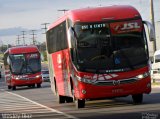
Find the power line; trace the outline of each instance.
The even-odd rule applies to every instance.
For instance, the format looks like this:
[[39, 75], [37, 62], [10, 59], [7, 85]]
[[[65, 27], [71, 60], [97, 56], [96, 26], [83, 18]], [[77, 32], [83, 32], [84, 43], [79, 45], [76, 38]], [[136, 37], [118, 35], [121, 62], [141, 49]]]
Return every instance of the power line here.
[[44, 29], [45, 31], [46, 32], [41, 34], [46, 34], [47, 30], [47, 25], [50, 23], [42, 23], [41, 25], [45, 26], [41, 29]]
[[20, 31], [22, 32], [23, 44], [24, 46], [25, 44], [25, 37], [23, 37], [27, 34], [24, 33], [27, 31]]
[[33, 46], [34, 45], [36, 44], [35, 35], [38, 35], [34, 33], [36, 30], [31, 30], [32, 34], [29, 35], [32, 35]]
[[17, 45], [20, 45], [20, 35], [17, 35]]
[[[150, 0], [150, 5], [151, 17], [151, 21], [155, 32], [155, 27], [154, 14], [154, 9], [153, 0]], [[156, 38], [153, 42], [153, 48], [154, 52], [155, 52], [157, 48], [156, 47]]]

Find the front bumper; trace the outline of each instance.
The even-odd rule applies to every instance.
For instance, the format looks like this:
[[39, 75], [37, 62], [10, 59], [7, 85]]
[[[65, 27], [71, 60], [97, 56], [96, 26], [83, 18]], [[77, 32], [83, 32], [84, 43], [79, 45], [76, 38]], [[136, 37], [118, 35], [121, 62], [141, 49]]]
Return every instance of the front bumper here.
[[19, 79], [21, 80], [12, 79], [11, 84], [11, 86], [25, 86], [35, 84], [41, 84], [42, 82], [42, 78], [34, 78], [36, 79], [23, 80]]
[[78, 81], [78, 85], [76, 89], [75, 90], [75, 97], [79, 99], [92, 99], [105, 98], [118, 97], [131, 95], [136, 94], [140, 94], [144, 93], [149, 94], [151, 91], [151, 80], [150, 76], [147, 77], [141, 80], [135, 81], [137, 82], [128, 83], [113, 85], [94, 85], [85, 83]]

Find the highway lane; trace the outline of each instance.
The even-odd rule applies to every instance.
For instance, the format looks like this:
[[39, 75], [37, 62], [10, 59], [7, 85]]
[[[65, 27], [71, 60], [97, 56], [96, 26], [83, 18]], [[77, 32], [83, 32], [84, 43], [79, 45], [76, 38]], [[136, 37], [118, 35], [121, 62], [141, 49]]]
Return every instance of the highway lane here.
[[[40, 119], [46, 119], [44, 118], [51, 119], [55, 118], [58, 119], [75, 119], [77, 118], [71, 115], [66, 114], [53, 108], [48, 107], [42, 104], [38, 103], [38, 101], [34, 101], [30, 99], [19, 94], [17, 93], [22, 93], [21, 90], [27, 91], [28, 89], [28, 92], [22, 92], [30, 95], [31, 96], [36, 94], [32, 93], [32, 90], [36, 91], [36, 89], [30, 89], [25, 87], [21, 87], [16, 90], [17, 91], [12, 91], [7, 89], [7, 86], [4, 86], [3, 90], [2, 87], [0, 90], [0, 119], [7, 118], [13, 118], [15, 117], [16, 119], [19, 118], [24, 118], [26, 119], [27, 116], [27, 118]], [[2, 84], [2, 81], [1, 80], [0, 84]], [[0, 87], [3, 86], [1, 85], [0, 85]], [[35, 96], [39, 97], [38, 95]]]
[[[77, 118], [90, 119], [95, 119], [99, 118], [104, 119], [131, 119], [146, 119], [142, 117], [151, 116], [156, 118], [154, 119], [159, 119], [160, 117], [160, 88], [154, 88], [152, 89], [152, 93], [148, 95], [144, 95], [144, 103], [140, 105], [134, 105], [132, 104], [132, 100], [130, 96], [121, 98], [109, 99], [101, 100], [87, 101], [86, 103], [86, 107], [83, 109], [76, 109], [74, 103], [63, 104], [59, 104], [58, 105], [56, 96], [54, 96], [50, 88], [50, 82], [46, 82], [42, 84], [42, 88], [36, 88], [20, 87], [15, 91], [11, 91], [6, 88], [8, 87], [4, 87], [4, 91], [5, 90], [11, 93], [22, 96], [37, 103], [45, 106], [51, 109], [54, 109], [68, 115], [70, 115]], [[53, 113], [47, 113], [46, 111], [45, 116], [52, 114]], [[50, 115], [53, 116], [54, 119], [54, 115]], [[145, 118], [148, 119], [150, 118]]]

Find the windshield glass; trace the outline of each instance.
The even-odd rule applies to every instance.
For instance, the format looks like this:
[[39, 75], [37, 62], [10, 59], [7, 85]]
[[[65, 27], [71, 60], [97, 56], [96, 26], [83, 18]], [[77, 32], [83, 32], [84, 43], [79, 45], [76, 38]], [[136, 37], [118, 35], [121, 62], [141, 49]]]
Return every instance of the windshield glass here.
[[23, 54], [19, 54], [17, 55], [10, 55], [10, 60], [11, 58], [10, 62], [11, 60], [11, 69], [12, 73], [17, 74], [19, 74], [21, 71], [24, 65], [25, 61], [25, 56]]
[[26, 74], [35, 73], [41, 71], [41, 67], [40, 58], [38, 53], [33, 53], [35, 54], [22, 54], [14, 55], [10, 55], [11, 63], [11, 70], [13, 74]]
[[[126, 71], [137, 68], [147, 65], [148, 53], [147, 47], [146, 40], [140, 26], [137, 26], [140, 24], [135, 24], [137, 28], [128, 29], [122, 32], [118, 32], [118, 29], [125, 27], [120, 24], [122, 26], [120, 26], [116, 28], [115, 24], [99, 23], [86, 23], [84, 24], [76, 24], [75, 26], [75, 30], [77, 37], [77, 62], [81, 70], [86, 71], [104, 73], [109, 72], [113, 72]], [[114, 30], [116, 30], [116, 32], [112, 30], [111, 31], [113, 25], [114, 26]]]
[[49, 71], [47, 70], [42, 70], [42, 72], [41, 70], [42, 74], [49, 74]]

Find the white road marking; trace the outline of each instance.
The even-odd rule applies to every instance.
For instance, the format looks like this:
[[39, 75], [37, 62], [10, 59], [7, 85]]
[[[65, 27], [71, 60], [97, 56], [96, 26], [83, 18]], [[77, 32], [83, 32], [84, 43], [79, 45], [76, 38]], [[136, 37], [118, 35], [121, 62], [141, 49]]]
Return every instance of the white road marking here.
[[[66, 118], [78, 119], [78, 118], [73, 116], [57, 110], [46, 106], [34, 101], [20, 95], [10, 92], [2, 90], [0, 91], [2, 91], [4, 92], [0, 94], [1, 95], [0, 97], [4, 95], [4, 96], [6, 95], [7, 97], [7, 94], [12, 95], [14, 95], [10, 97], [16, 96], [15, 97], [14, 100], [10, 100], [6, 98], [0, 98], [1, 102], [0, 100], [0, 110], [3, 111], [7, 112], [8, 111], [18, 112], [20, 113], [24, 111], [24, 112], [31, 111], [30, 109], [33, 109], [33, 112], [36, 111], [35, 113], [39, 113], [37, 112], [41, 113], [44, 112], [49, 113], [53, 112], [58, 114], [55, 115], [66, 116], [63, 118], [67, 117]], [[21, 104], [17, 104], [16, 100], [17, 98], [17, 101]], [[8, 104], [9, 103], [11, 104], [10, 107], [11, 105], [10, 109]], [[22, 99], [25, 101], [25, 105], [24, 102], [20, 99]], [[15, 108], [13, 104], [15, 104], [16, 102]], [[31, 104], [35, 104], [31, 106], [30, 106]], [[37, 107], [37, 109], [36, 110], [36, 105]], [[38, 107], [40, 107], [42, 108], [38, 108]], [[3, 110], [2, 108], [3, 105]], [[5, 101], [5, 105], [4, 103]], [[4, 107], [5, 106], [7, 107]], [[29, 107], [31, 108], [28, 108]], [[53, 117], [54, 119], [54, 116]]]
[[27, 98], [17, 94], [10, 92], [7, 91], [7, 93], [9, 93], [16, 96], [21, 98], [25, 100], [33, 103], [40, 106], [41, 107], [45, 108], [51, 111], [52, 112], [54, 112], [65, 115], [66, 117], [70, 118], [79, 119], [71, 115], [69, 115], [67, 114], [54, 109], [41, 104], [31, 100]]

